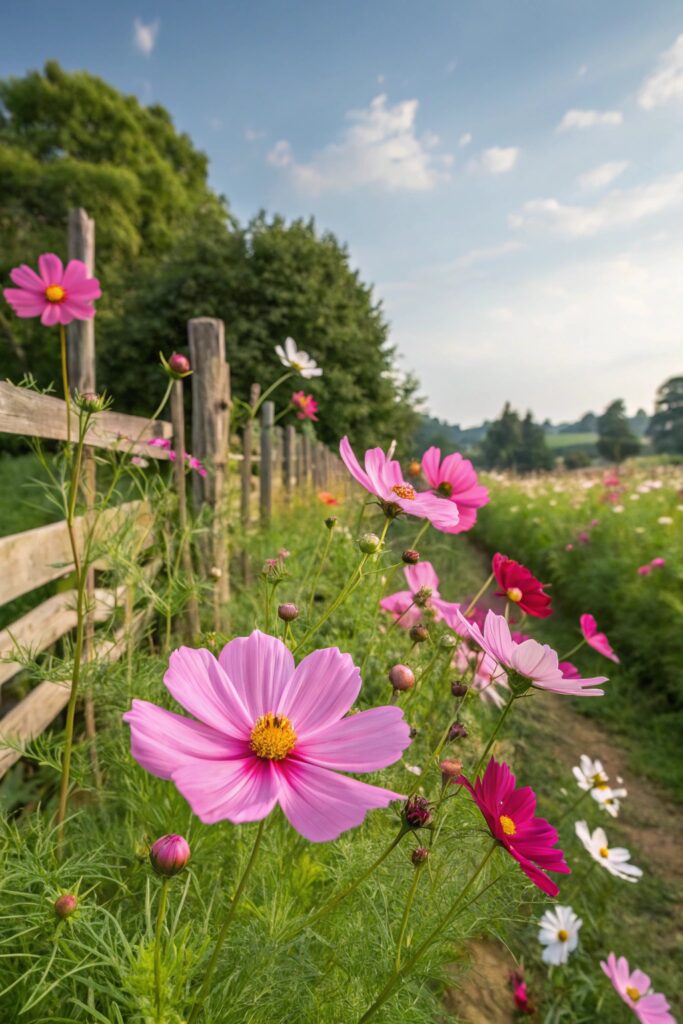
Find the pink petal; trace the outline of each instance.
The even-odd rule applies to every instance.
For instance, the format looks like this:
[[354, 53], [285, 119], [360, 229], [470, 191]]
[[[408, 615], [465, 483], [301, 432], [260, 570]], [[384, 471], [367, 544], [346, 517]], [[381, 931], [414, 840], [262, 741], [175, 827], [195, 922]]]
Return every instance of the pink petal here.
[[295, 670], [294, 657], [281, 640], [256, 630], [247, 637], [236, 638], [225, 645], [219, 656], [220, 666], [229, 678], [242, 705], [246, 710], [252, 724], [261, 716], [269, 712], [281, 712], [288, 715], [283, 697], [286, 687]]
[[254, 721], [241, 700], [233, 684], [215, 658], [208, 650], [182, 647], [171, 654], [168, 669], [164, 677], [164, 683], [176, 701], [200, 721], [235, 739], [249, 738]]
[[252, 757], [208, 764], [197, 761], [182, 765], [173, 772], [172, 779], [178, 789], [188, 802], [193, 812], [207, 825], [226, 819], [236, 823], [260, 820], [268, 815], [276, 804], [281, 786], [280, 774], [273, 762]]
[[17, 316], [21, 318], [27, 318], [41, 315], [47, 303], [45, 298], [19, 289], [12, 289], [8, 288], [4, 290], [4, 296], [6, 300], [12, 307]]
[[71, 259], [67, 265], [64, 271], [61, 283], [63, 288], [70, 291], [76, 286], [89, 278], [89, 272], [85, 263], [77, 259]]
[[13, 268], [10, 272], [10, 277], [13, 282], [20, 287], [29, 291], [39, 293], [44, 299], [45, 293], [45, 285], [41, 278], [36, 274], [34, 270], [24, 263], [21, 267]]
[[59, 322], [60, 322], [60, 308], [59, 304], [53, 303], [47, 303], [44, 308], [41, 317], [41, 323], [45, 326], [53, 326]]
[[421, 562], [414, 565], [405, 566], [404, 573], [409, 588], [414, 594], [424, 587], [429, 588], [438, 595], [439, 579], [431, 563], [427, 561]]
[[92, 319], [96, 314], [95, 309], [91, 306], [74, 298], [66, 298], [60, 305], [60, 318], [62, 323], [68, 323], [74, 320], [86, 321]]
[[[195, 759], [212, 762], [242, 757], [250, 752], [246, 740], [234, 740], [208, 726], [159, 707], [146, 701], [134, 699], [131, 710], [124, 714], [123, 718], [131, 727], [131, 754], [145, 770], [161, 778], [170, 779], [174, 770], [189, 759]], [[207, 771], [213, 771], [209, 764]]]
[[371, 709], [349, 716], [319, 731], [312, 737], [298, 743], [294, 752], [295, 759], [305, 761], [329, 769], [359, 773], [376, 771], [395, 763], [411, 742], [409, 725], [404, 721], [402, 709], [386, 706]]
[[347, 435], [340, 442], [339, 450], [342, 460], [353, 477], [366, 489], [372, 493], [374, 493], [373, 487], [367, 474], [362, 470], [354, 453], [351, 447]]
[[426, 480], [432, 488], [437, 488], [442, 479], [440, 473], [441, 451], [438, 447], [430, 447], [424, 454], [422, 458], [422, 470]]
[[323, 728], [336, 723], [349, 709], [357, 697], [361, 686], [360, 672], [349, 654], [342, 654], [338, 648], [325, 648], [310, 653], [298, 665], [282, 696], [279, 710], [289, 717], [300, 741]]
[[292, 827], [312, 842], [334, 841], [342, 832], [361, 824], [368, 810], [387, 806], [392, 800], [403, 799], [399, 794], [355, 780], [320, 767], [291, 760], [282, 761], [281, 787], [279, 802]]
[[45, 285], [61, 284], [63, 276], [63, 265], [61, 259], [56, 255], [51, 253], [47, 253], [40, 256], [38, 262], [40, 275]]

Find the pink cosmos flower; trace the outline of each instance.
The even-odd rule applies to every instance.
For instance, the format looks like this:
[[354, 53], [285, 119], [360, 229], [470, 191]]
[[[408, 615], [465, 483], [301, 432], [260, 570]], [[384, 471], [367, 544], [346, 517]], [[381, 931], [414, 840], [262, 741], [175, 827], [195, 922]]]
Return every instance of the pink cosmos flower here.
[[189, 453], [185, 452], [184, 457], [191, 470], [198, 472], [201, 477], [207, 477], [207, 470], [200, 460]]
[[313, 651], [296, 666], [291, 652], [280, 639], [255, 631], [249, 636], [231, 640], [216, 659], [208, 650], [182, 647], [171, 655], [164, 682], [172, 697], [194, 717], [186, 717], [138, 699], [124, 716], [131, 728], [131, 754], [149, 773], [172, 781], [202, 821], [209, 824], [226, 819], [236, 823], [263, 819], [279, 804], [292, 826], [313, 843], [331, 840], [362, 822], [368, 810], [385, 806], [402, 795], [337, 773], [368, 773], [392, 765], [410, 744], [409, 728], [399, 707], [377, 707], [346, 717], [361, 688], [361, 676], [351, 657], [334, 648]]
[[534, 792], [529, 786], [516, 789], [516, 780], [508, 765], [491, 758], [482, 777], [475, 780], [474, 786], [462, 775], [454, 781], [465, 786], [472, 796], [486, 821], [492, 836], [507, 850], [534, 884], [549, 896], [557, 896], [560, 888], [546, 875], [547, 871], [565, 874], [571, 873], [565, 861], [563, 852], [555, 847], [559, 837], [557, 831], [544, 819], [535, 817], [536, 799]]
[[642, 1024], [676, 1024], [675, 1017], [669, 1012], [670, 1006], [663, 994], [653, 992], [649, 976], [637, 968], [631, 973], [628, 961], [623, 956], [618, 958], [611, 951], [606, 961], [601, 961], [601, 966], [618, 994]]
[[531, 638], [518, 643], [513, 640], [509, 626], [503, 617], [489, 610], [482, 630], [475, 624], [469, 623], [458, 609], [456, 616], [461, 626], [486, 654], [507, 671], [516, 673], [534, 687], [562, 694], [577, 696], [594, 696], [603, 695], [603, 690], [596, 687], [607, 681], [606, 677], [582, 678], [569, 678], [561, 671], [557, 653], [550, 647]]
[[51, 252], [40, 256], [38, 261], [39, 275], [25, 264], [11, 270], [10, 277], [17, 288], [4, 288], [4, 297], [21, 319], [39, 316], [43, 325], [68, 324], [75, 320], [90, 320], [96, 315], [92, 302], [102, 296], [98, 278], [90, 277], [86, 265], [79, 260], [71, 260], [65, 269], [60, 258]]
[[385, 611], [389, 612], [402, 628], [409, 629], [421, 621], [423, 608], [429, 609], [432, 613], [435, 621], [452, 618], [459, 605], [441, 600], [438, 588], [439, 578], [430, 562], [425, 561], [404, 567], [404, 575], [409, 589], [397, 592], [382, 599], [379, 604]]
[[291, 401], [297, 411], [296, 414], [298, 419], [316, 421], [319, 419], [316, 414], [319, 408], [316, 399], [310, 394], [306, 394], [302, 391], [298, 391], [292, 394]]
[[437, 529], [443, 532], [452, 532], [459, 522], [458, 508], [453, 502], [435, 495], [431, 492], [417, 492], [413, 486], [405, 481], [398, 461], [389, 459], [381, 448], [369, 449], [365, 454], [365, 469], [361, 468], [346, 436], [340, 441], [340, 455], [351, 474], [368, 492], [378, 498], [386, 515], [393, 517], [401, 513], [427, 519]]
[[651, 560], [651, 566], [655, 568], [663, 568], [666, 563], [665, 559], [661, 557], [656, 557]]
[[540, 582], [529, 569], [516, 561], [500, 553], [495, 553], [492, 560], [492, 570], [499, 587], [495, 594], [505, 597], [510, 601], [518, 605], [521, 611], [535, 617], [545, 618], [553, 614], [550, 595], [546, 594], [543, 588], [549, 585]]
[[652, 566], [649, 564], [645, 564], [637, 568], [637, 574], [644, 576], [649, 575], [652, 570]]
[[573, 663], [566, 661], [560, 661], [558, 666], [562, 674], [565, 679], [577, 679], [581, 678], [580, 672]]
[[536, 1012], [529, 996], [527, 984], [520, 972], [516, 971], [511, 973], [510, 979], [513, 990], [513, 997], [516, 1008], [522, 1013], [527, 1014], [532, 1014]]
[[477, 517], [477, 510], [489, 502], [488, 488], [478, 484], [476, 473], [471, 462], [458, 453], [449, 454], [441, 461], [441, 449], [431, 446], [422, 457], [422, 472], [429, 485], [437, 494], [446, 498], [457, 506], [459, 514], [459, 520], [456, 526], [443, 532], [459, 533], [467, 531], [475, 525]]
[[451, 664], [463, 675], [467, 672], [472, 672], [470, 686], [476, 691], [483, 702], [493, 704], [500, 709], [509, 697], [507, 675], [489, 656], [482, 652], [474, 650], [465, 640], [458, 646]]
[[166, 438], [160, 437], [154, 437], [147, 442], [148, 446], [158, 447], [164, 449], [171, 449], [171, 440]]
[[598, 631], [596, 620], [591, 614], [585, 614], [580, 617], [580, 625], [583, 636], [587, 644], [605, 657], [616, 663], [620, 663], [620, 660], [613, 650], [605, 634]]

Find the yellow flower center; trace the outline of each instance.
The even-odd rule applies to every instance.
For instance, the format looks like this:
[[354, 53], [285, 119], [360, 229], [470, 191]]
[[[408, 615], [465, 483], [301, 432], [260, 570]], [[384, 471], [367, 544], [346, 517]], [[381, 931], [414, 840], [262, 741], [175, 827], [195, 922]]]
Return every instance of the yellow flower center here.
[[48, 286], [45, 290], [45, 295], [49, 302], [56, 303], [62, 302], [66, 298], [66, 293], [64, 289], [61, 285], [54, 284]]
[[279, 761], [284, 759], [296, 745], [297, 737], [289, 719], [285, 716], [269, 712], [258, 719], [253, 727], [250, 738], [250, 747], [257, 756], [265, 759]]
[[632, 986], [627, 986], [625, 991], [632, 1001], [637, 1003], [641, 997], [641, 993], [636, 989]]
[[292, 360], [290, 360], [290, 367], [296, 371], [300, 373], [303, 368], [303, 366], [299, 362]]
[[446, 497], [451, 497], [453, 490], [453, 485], [448, 481], [443, 481], [439, 484], [437, 489], [438, 493]]
[[601, 791], [605, 791], [609, 788], [608, 783], [604, 782], [599, 782], [593, 787]]
[[605, 859], [609, 857], [609, 851], [607, 847], [603, 847], [598, 850], [599, 856]]
[[514, 822], [508, 815], [501, 815], [499, 818], [500, 825], [504, 833], [509, 836], [515, 835], [517, 830]]
[[569, 937], [569, 933], [564, 929], [560, 929], [557, 934], [558, 940], [562, 942], [566, 942]]
[[507, 590], [507, 596], [509, 600], [516, 603], [522, 600], [523, 595], [521, 589], [517, 587], [512, 587]]
[[416, 492], [412, 485], [404, 483], [395, 485], [392, 488], [392, 492], [402, 499], [409, 500], [415, 500], [416, 496]]
[[607, 781], [605, 777], [602, 773], [596, 773], [592, 778], [594, 788], [598, 788], [602, 785], [607, 785]]

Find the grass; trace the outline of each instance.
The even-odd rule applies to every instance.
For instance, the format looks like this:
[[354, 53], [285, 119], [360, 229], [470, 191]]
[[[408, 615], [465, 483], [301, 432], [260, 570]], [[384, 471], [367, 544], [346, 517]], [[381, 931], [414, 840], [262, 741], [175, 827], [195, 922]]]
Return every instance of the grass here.
[[575, 447], [579, 446], [594, 447], [599, 436], [594, 432], [572, 432], [570, 433], [551, 433], [545, 435], [546, 443], [550, 449]]

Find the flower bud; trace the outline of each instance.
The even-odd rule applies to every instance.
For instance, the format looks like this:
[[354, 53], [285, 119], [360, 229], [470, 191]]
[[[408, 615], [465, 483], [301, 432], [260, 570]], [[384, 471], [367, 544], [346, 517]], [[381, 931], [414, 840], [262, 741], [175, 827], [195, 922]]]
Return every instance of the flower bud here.
[[416, 460], [412, 460], [408, 465], [407, 470], [408, 474], [412, 477], [419, 477], [421, 470], [421, 466], [420, 462]]
[[465, 696], [468, 691], [468, 686], [465, 684], [457, 680], [451, 681], [451, 692], [453, 696], [457, 698]]
[[444, 649], [451, 649], [455, 647], [458, 641], [455, 636], [450, 633], [444, 633], [440, 638], [439, 643], [440, 647]]
[[415, 727], [411, 726], [409, 730], [409, 738], [412, 740], [416, 738], [419, 734], [419, 730]]
[[440, 763], [440, 767], [442, 775], [442, 780], [444, 784], [454, 780], [462, 774], [462, 762], [456, 759], [445, 759]]
[[295, 620], [299, 614], [299, 609], [296, 604], [290, 602], [279, 604], [277, 612], [280, 619], [285, 622], [290, 622]]
[[412, 565], [419, 563], [420, 557], [419, 552], [413, 549], [408, 549], [403, 552], [402, 556], [402, 560], [405, 564]]
[[74, 397], [74, 403], [76, 407], [84, 412], [93, 413], [98, 413], [104, 411], [111, 403], [110, 399], [105, 395], [89, 391], [90, 392], [77, 392]]
[[418, 624], [410, 628], [409, 635], [414, 644], [426, 642], [429, 638], [429, 632], [426, 626], [422, 624]]
[[423, 586], [412, 596], [415, 606], [424, 608], [427, 604], [432, 595], [432, 588], [427, 586]]
[[186, 356], [174, 352], [168, 360], [164, 357], [163, 353], [159, 352], [159, 357], [163, 368], [172, 379], [179, 380], [184, 378], [190, 375], [191, 371], [190, 361]]
[[412, 689], [415, 683], [415, 676], [412, 670], [407, 666], [399, 663], [392, 667], [388, 675], [389, 680], [395, 691], [402, 691]]
[[379, 549], [381, 542], [378, 536], [373, 533], [365, 533], [360, 538], [358, 542], [360, 550], [365, 554], [371, 554], [377, 552]]
[[328, 516], [324, 521], [326, 527], [330, 530], [334, 528], [338, 520], [336, 516]]
[[411, 828], [418, 828], [427, 826], [431, 820], [431, 810], [429, 802], [426, 798], [418, 795], [413, 795], [408, 798], [404, 806], [404, 818], [407, 825]]
[[425, 863], [429, 857], [430, 851], [424, 847], [417, 847], [413, 852], [411, 858], [412, 862], [415, 867], [418, 867]]
[[217, 580], [221, 579], [222, 575], [222, 570], [217, 566], [212, 566], [209, 570], [209, 574], [213, 579]]
[[461, 739], [467, 738], [468, 732], [465, 726], [460, 722], [456, 721], [451, 726], [448, 735], [448, 740], [453, 741], [457, 739]]
[[150, 860], [155, 871], [162, 876], [171, 877], [183, 870], [190, 858], [190, 848], [187, 842], [181, 835], [170, 834], [157, 839], [150, 849]]
[[53, 905], [55, 912], [60, 919], [65, 919], [71, 916], [78, 908], [78, 899], [75, 894], [65, 893], [56, 899]]

